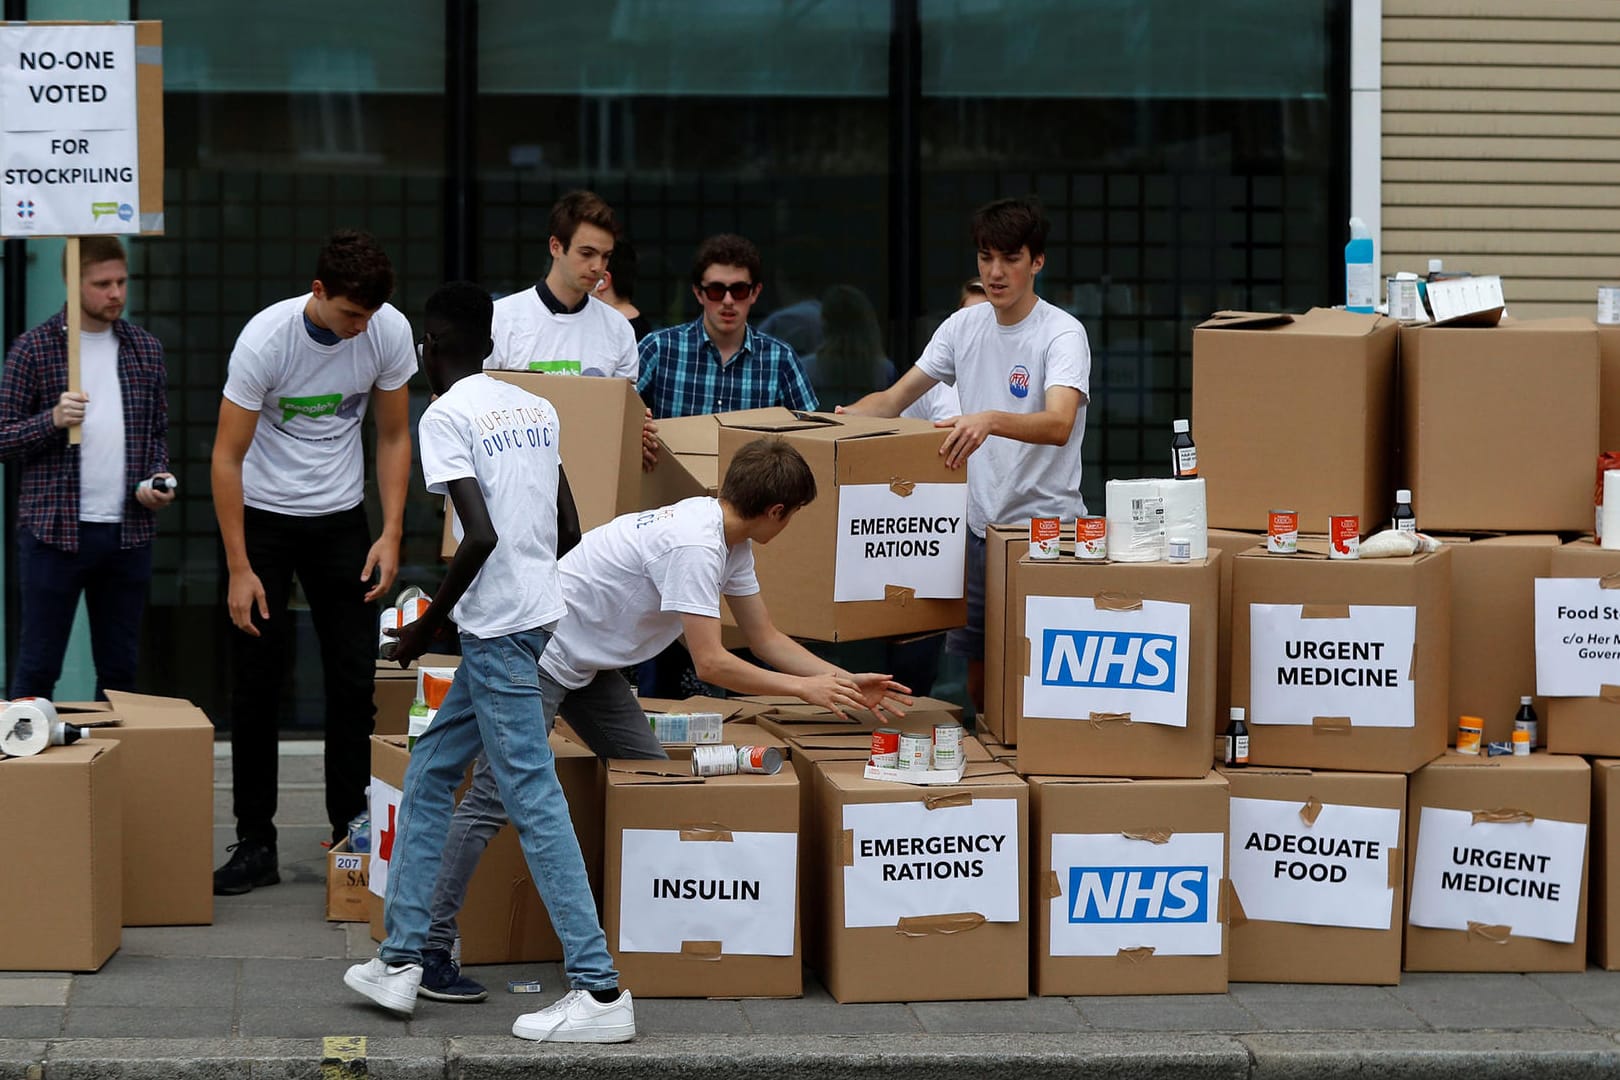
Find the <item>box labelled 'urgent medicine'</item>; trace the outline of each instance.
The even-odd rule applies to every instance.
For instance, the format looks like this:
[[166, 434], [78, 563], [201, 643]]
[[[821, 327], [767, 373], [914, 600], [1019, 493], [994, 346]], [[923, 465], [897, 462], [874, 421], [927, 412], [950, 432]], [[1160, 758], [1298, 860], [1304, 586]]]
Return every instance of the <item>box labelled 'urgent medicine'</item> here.
[[1131, 780], [1107, 778], [1030, 777], [1034, 861], [1035, 992], [1041, 995], [1109, 995], [1226, 992], [1228, 977], [1225, 901], [1228, 783], [1217, 773], [1194, 779]]
[[1450, 662], [1450, 551], [1442, 551], [1405, 558], [1330, 560], [1323, 554], [1270, 555], [1258, 550], [1237, 556], [1234, 567], [1232, 706], [1248, 708], [1250, 764], [1359, 771], [1409, 773], [1443, 753], [1447, 741]]
[[1552, 752], [1620, 757], [1620, 551], [1602, 549], [1585, 538], [1552, 551], [1548, 577], [1535, 581], [1535, 639], [1536, 693], [1547, 699], [1545, 743]]
[[1586, 761], [1578, 756], [1537, 752], [1527, 756], [1482, 757], [1449, 751], [1410, 778], [1407, 845], [1408, 908], [1405, 945], [1405, 971], [1584, 971], [1586, 966], [1587, 857], [1592, 778]]
[[825, 888], [805, 906], [823, 920], [825, 953], [820, 973], [829, 992], [840, 1002], [1023, 999], [1029, 994], [1028, 860], [1023, 840], [1028, 834], [1028, 787], [1013, 771], [988, 761], [969, 764], [959, 785], [922, 787], [863, 778], [864, 762], [824, 762], [817, 767], [818, 858], [825, 872]]
[[757, 577], [775, 625], [788, 635], [827, 642], [915, 634], [956, 627], [965, 623], [964, 556], [967, 531], [965, 470], [949, 470], [938, 452], [946, 434], [926, 421], [803, 413], [771, 408], [719, 414], [719, 473], [723, 477], [738, 449], [762, 436], [778, 435], [801, 453], [816, 477], [817, 499], [797, 512], [780, 536], [753, 547]]
[[1006, 654], [1020, 658], [1007, 674], [1016, 681], [1018, 768], [1024, 774], [1197, 778], [1208, 773], [1213, 740], [1220, 553], [1212, 551], [1206, 559], [1188, 563], [1087, 563], [1068, 557], [1052, 560], [1021, 558], [1012, 570], [1013, 599]]
[[1400, 981], [1404, 903], [1404, 823], [1407, 783], [1405, 775], [1252, 767], [1221, 770], [1230, 785], [1230, 979], [1235, 982], [1364, 984], [1393, 985]]

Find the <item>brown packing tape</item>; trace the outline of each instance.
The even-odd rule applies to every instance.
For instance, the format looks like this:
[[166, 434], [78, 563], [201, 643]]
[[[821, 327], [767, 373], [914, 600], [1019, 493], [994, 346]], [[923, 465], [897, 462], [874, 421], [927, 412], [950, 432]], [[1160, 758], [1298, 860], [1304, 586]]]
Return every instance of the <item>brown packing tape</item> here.
[[1392, 889], [1399, 889], [1404, 883], [1404, 859], [1398, 846], [1387, 849], [1388, 863], [1387, 886]]
[[1601, 589], [1615, 589], [1620, 588], [1620, 572], [1612, 572], [1602, 576], [1598, 580]]
[[681, 955], [707, 961], [718, 961], [722, 959], [722, 941], [683, 941], [681, 945]]
[[1308, 827], [1313, 827], [1323, 808], [1323, 804], [1313, 795], [1301, 806], [1298, 812], [1301, 821]]
[[840, 841], [840, 865], [847, 867], [853, 866], [855, 843], [852, 829], [842, 830]]
[[1122, 830], [1122, 835], [1129, 839], [1147, 842], [1157, 845], [1161, 845], [1167, 843], [1173, 834], [1173, 830], [1160, 827], [1153, 827], [1139, 830]]
[[1117, 951], [1116, 958], [1135, 963], [1144, 963], [1152, 957], [1155, 951], [1155, 947], [1149, 946], [1141, 946], [1137, 947], [1121, 948]]
[[968, 806], [973, 804], [973, 794], [968, 791], [952, 791], [954, 792], [926, 795], [922, 801], [926, 809], [931, 811], [944, 808]]
[[680, 834], [679, 839], [683, 842], [733, 842], [733, 833], [729, 827], [716, 823], [695, 823], [680, 826]]
[[1325, 620], [1333, 619], [1340, 620], [1351, 618], [1347, 604], [1304, 604], [1301, 609], [1300, 619]]
[[1046, 887], [1043, 899], [1050, 900], [1061, 897], [1062, 893], [1059, 877], [1056, 871], [1048, 871], [1045, 878]]
[[1088, 720], [1094, 728], [1099, 728], [1105, 723], [1121, 723], [1129, 726], [1132, 722], [1132, 714], [1128, 712], [1090, 712]]
[[1343, 716], [1317, 716], [1312, 719], [1313, 730], [1318, 734], [1347, 734], [1351, 732], [1351, 718]]
[[886, 584], [884, 601], [896, 603], [903, 607], [907, 605], [916, 598], [915, 589], [911, 587]]
[[1230, 926], [1235, 927], [1245, 924], [1248, 920], [1232, 879], [1224, 879], [1224, 901]]
[[1408, 681], [1415, 681], [1417, 676], [1418, 666], [1418, 642], [1414, 641], [1408, 673], [1406, 677]]
[[1620, 704], [1620, 687], [1612, 684], [1602, 684], [1600, 688], [1598, 697], [1605, 702], [1613, 704]]
[[895, 926], [896, 933], [910, 937], [920, 937], [932, 934], [948, 935], [971, 931], [986, 923], [985, 915], [974, 912], [922, 916], [901, 917]]
[[1093, 600], [1095, 609], [1101, 611], [1126, 612], [1143, 610], [1143, 594], [1109, 591], [1097, 593]]
[[892, 493], [902, 498], [909, 497], [913, 492], [916, 485], [913, 481], [896, 477], [891, 477], [889, 487]]
[[1466, 932], [1470, 940], [1477, 939], [1494, 945], [1505, 945], [1509, 943], [1511, 936], [1511, 927], [1503, 925], [1492, 925], [1469, 920]]
[[1473, 810], [1471, 824], [1490, 823], [1510, 824], [1515, 823], [1533, 823], [1535, 819], [1534, 815], [1527, 811], [1515, 808], [1493, 808], [1495, 809]]

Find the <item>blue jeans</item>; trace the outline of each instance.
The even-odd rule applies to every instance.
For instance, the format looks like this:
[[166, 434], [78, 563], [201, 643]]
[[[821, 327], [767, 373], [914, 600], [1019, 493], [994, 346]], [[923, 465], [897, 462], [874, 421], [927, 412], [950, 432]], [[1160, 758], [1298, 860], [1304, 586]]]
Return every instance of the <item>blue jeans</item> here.
[[607, 990], [618, 984], [548, 740], [548, 717], [553, 715], [563, 690], [539, 674], [538, 661], [551, 634], [538, 629], [485, 640], [462, 634], [463, 662], [433, 723], [416, 742], [406, 772], [385, 899], [384, 923], [387, 936], [378, 955], [389, 963], [420, 962], [429, 927], [430, 905], [443, 854], [455, 793], [469, 763], [483, 749], [503, 801], [517, 829], [525, 858], [564, 952], [564, 968], [573, 989]]

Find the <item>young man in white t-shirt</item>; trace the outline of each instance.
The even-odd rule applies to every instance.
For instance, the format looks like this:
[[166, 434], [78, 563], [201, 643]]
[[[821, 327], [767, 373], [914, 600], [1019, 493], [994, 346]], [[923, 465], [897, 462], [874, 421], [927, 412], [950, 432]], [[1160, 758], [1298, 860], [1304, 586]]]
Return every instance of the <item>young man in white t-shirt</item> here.
[[611, 207], [590, 191], [571, 191], [560, 198], [552, 208], [549, 219], [551, 267], [543, 281], [496, 301], [493, 334], [495, 348], [486, 368], [616, 377], [636, 379], [640, 363], [634, 331], [625, 317], [595, 294], [614, 251], [617, 226]]
[[[683, 635], [700, 679], [740, 694], [792, 695], [843, 715], [846, 709], [866, 708], [898, 715], [911, 703], [907, 688], [881, 673], [852, 674], [814, 655], [774, 627], [755, 576], [752, 543], [769, 543], [816, 494], [815, 477], [799, 452], [779, 437], [766, 437], [743, 446], [729, 465], [718, 498], [694, 497], [663, 508], [624, 515], [588, 533], [558, 564], [567, 610], [540, 662], [540, 681], [560, 713], [602, 756], [664, 756], [649, 734], [646, 716], [620, 671], [654, 657]], [[455, 936], [455, 918], [484, 848], [506, 820], [500, 793], [486, 770], [478, 770], [455, 813], [445, 845], [447, 857], [435, 890], [429, 946], [447, 959]], [[725, 649], [720, 638], [720, 596], [725, 595], [752, 652], [775, 671], [749, 663]], [[442, 1001], [479, 1001], [485, 991], [450, 966], [439, 989], [422, 993]], [[637, 734], [653, 746], [634, 754], [605, 748], [633, 745]]]
[[550, 1007], [516, 1020], [513, 1034], [540, 1041], [621, 1042], [635, 1037], [632, 995], [620, 989], [548, 740], [550, 721], [563, 694], [539, 674], [541, 658], [564, 611], [556, 558], [560, 467], [558, 418], [550, 402], [482, 373], [490, 347], [490, 300], [479, 286], [460, 281], [439, 289], [427, 303], [423, 361], [436, 397], [418, 425], [424, 476], [430, 492], [449, 495], [464, 533], [441, 587], [423, 617], [399, 631], [396, 658], [404, 667], [424, 652], [436, 632], [453, 617], [460, 630], [463, 662], [435, 719], [414, 745], [404, 780], [384, 910], [385, 938], [375, 959], [347, 970], [344, 983], [385, 1008], [408, 1017], [415, 1009], [433, 889], [455, 793], [467, 766], [481, 750], [513, 818], [530, 871], [562, 945], [570, 991]]
[[[273, 304], [253, 317], [238, 337], [230, 358], [212, 457], [212, 494], [229, 572], [233, 797], [238, 839], [229, 861], [214, 872], [215, 895], [235, 895], [278, 882], [275, 824], [280, 696], [293, 642], [287, 606], [295, 574], [302, 586], [321, 648], [325, 680], [325, 762], [326, 808], [334, 840], [346, 835], [348, 822], [366, 808], [365, 789], [369, 781], [377, 618], [374, 601], [390, 590], [398, 568], [411, 455], [407, 385], [416, 368], [410, 325], [388, 302], [395, 278], [387, 256], [366, 233], [340, 232], [328, 240], [319, 257], [311, 292]], [[363, 502], [365, 474], [361, 427], [368, 408], [376, 418], [376, 477], [383, 518], [381, 533], [373, 541]]]
[[968, 690], [977, 708], [983, 705], [985, 530], [987, 524], [1025, 522], [1032, 517], [1076, 518], [1086, 513], [1081, 491], [1081, 449], [1089, 397], [1090, 355], [1086, 334], [1078, 320], [1034, 294], [1035, 277], [1043, 267], [1049, 222], [1038, 200], [1031, 196], [996, 200], [975, 212], [971, 229], [981, 281], [989, 302], [960, 308], [938, 328], [915, 365], [888, 389], [869, 395], [838, 411], [877, 416], [897, 416], [938, 382], [955, 385], [964, 415], [935, 421], [937, 426], [951, 429], [939, 451], [950, 468], [968, 467], [967, 626], [949, 633], [946, 650], [968, 660]]

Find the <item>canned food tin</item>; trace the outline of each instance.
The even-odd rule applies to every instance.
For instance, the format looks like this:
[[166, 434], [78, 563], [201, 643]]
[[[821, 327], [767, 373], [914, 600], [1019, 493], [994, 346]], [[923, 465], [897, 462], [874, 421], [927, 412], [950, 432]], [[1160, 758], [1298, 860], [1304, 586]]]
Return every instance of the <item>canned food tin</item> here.
[[694, 747], [691, 762], [692, 770], [695, 775], [707, 777], [712, 776], [731, 775], [738, 772], [738, 747], [730, 745], [699, 745]]
[[1336, 516], [1330, 516], [1329, 529], [1330, 548], [1329, 553], [1330, 559], [1346, 560], [1359, 558], [1359, 517], [1355, 515]]
[[1389, 278], [1387, 282], [1387, 295], [1388, 313], [1390, 317], [1399, 321], [1426, 321], [1426, 316], [1419, 293], [1419, 282], [1414, 278], [1403, 279]]
[[900, 730], [893, 728], [879, 728], [872, 733], [871, 759], [870, 763], [879, 767], [898, 768]]
[[961, 742], [963, 735], [963, 728], [957, 722], [935, 724], [933, 731], [932, 756], [933, 768], [941, 770], [955, 770], [961, 762]]
[[1297, 552], [1298, 532], [1298, 516], [1295, 510], [1273, 510], [1268, 513], [1268, 526], [1267, 549], [1270, 553], [1292, 554]]
[[1620, 285], [1605, 285], [1598, 287], [1597, 302], [1597, 323], [1603, 325], [1615, 325], [1620, 324]]
[[379, 616], [379, 635], [378, 648], [379, 656], [384, 659], [392, 659], [397, 647], [397, 640], [387, 632], [401, 628], [400, 611], [397, 607], [389, 606], [382, 609]]
[[1076, 522], [1076, 537], [1075, 554], [1080, 560], [1103, 561], [1107, 559], [1107, 518], [1099, 517], [1079, 517]]
[[431, 601], [424, 596], [411, 599], [402, 604], [399, 609], [399, 618], [401, 626], [411, 623], [421, 618], [427, 611]]
[[1035, 559], [1057, 559], [1059, 555], [1060, 518], [1031, 518], [1029, 557]]
[[904, 770], [925, 771], [930, 767], [933, 745], [931, 736], [926, 734], [902, 733], [899, 738], [898, 761], [897, 768]]
[[744, 746], [737, 749], [737, 771], [743, 773], [773, 775], [779, 772], [783, 763], [781, 752], [776, 747], [754, 746]]

